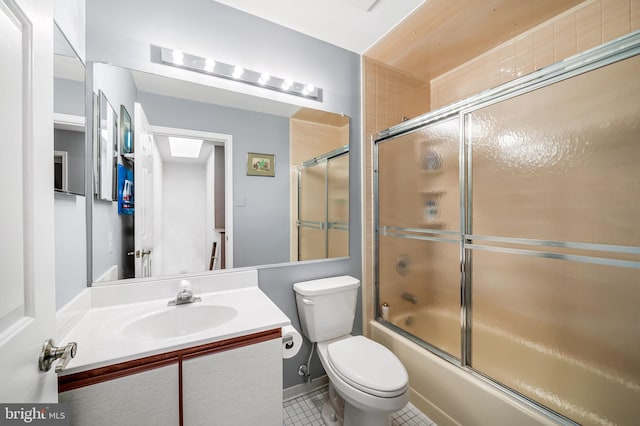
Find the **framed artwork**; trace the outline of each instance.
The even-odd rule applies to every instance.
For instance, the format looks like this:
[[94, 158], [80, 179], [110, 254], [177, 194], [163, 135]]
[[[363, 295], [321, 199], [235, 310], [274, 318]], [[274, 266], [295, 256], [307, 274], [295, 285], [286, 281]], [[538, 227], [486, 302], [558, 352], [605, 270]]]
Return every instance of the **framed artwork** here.
[[129, 114], [124, 105], [120, 105], [120, 110], [120, 153], [124, 155], [125, 154], [133, 153], [133, 142], [132, 123], [131, 118]]
[[275, 154], [251, 153], [251, 152], [247, 154], [247, 176], [258, 176], [275, 177]]

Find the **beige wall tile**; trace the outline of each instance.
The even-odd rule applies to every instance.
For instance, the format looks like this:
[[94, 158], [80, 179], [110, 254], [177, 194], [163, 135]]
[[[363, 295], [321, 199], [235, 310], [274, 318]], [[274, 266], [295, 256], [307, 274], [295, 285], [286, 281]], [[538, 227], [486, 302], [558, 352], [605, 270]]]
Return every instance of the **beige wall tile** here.
[[576, 38], [578, 53], [602, 44], [602, 4], [601, 0], [590, 3], [576, 12]]
[[630, 10], [630, 4], [629, 0], [602, 0], [602, 14], [603, 38], [604, 42], [612, 40], [630, 32], [630, 25], [631, 21]]
[[556, 62], [574, 55], [578, 52], [577, 47], [576, 24], [576, 17], [574, 13], [557, 20], [553, 23], [554, 39], [554, 62]]
[[498, 80], [500, 84], [512, 80], [516, 75], [516, 64], [515, 57], [516, 59], [515, 40], [512, 40], [500, 46], [497, 52], [498, 56]]
[[534, 41], [534, 65], [535, 69], [539, 69], [551, 64], [554, 62], [554, 32], [552, 24], [540, 28], [533, 33]]
[[533, 34], [529, 34], [520, 38], [515, 41], [515, 57], [516, 77], [522, 76], [534, 71], [533, 39]]
[[635, 31], [640, 30], [640, 0], [631, 0], [630, 2], [631, 24], [631, 31]]

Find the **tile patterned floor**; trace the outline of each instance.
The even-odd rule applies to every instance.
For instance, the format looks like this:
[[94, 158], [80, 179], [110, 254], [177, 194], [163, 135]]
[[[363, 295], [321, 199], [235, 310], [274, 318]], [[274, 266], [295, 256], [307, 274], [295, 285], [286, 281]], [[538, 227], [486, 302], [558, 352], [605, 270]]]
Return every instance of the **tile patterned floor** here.
[[[283, 409], [283, 414], [284, 426], [324, 426], [321, 417], [321, 411], [323, 403], [328, 399], [328, 387], [325, 386], [308, 394], [297, 397], [284, 402]], [[392, 414], [392, 426], [438, 426], [410, 403], [406, 407], [399, 411]]]

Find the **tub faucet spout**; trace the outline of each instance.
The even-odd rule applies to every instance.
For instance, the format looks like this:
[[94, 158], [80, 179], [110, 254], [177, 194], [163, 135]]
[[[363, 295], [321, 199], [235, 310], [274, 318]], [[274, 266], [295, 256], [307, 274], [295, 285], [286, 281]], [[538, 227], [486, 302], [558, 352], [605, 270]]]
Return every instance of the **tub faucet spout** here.
[[401, 297], [402, 297], [402, 299], [406, 300], [412, 303], [413, 304], [417, 304], [418, 302], [418, 298], [414, 295], [410, 293], [406, 292], [404, 292]]

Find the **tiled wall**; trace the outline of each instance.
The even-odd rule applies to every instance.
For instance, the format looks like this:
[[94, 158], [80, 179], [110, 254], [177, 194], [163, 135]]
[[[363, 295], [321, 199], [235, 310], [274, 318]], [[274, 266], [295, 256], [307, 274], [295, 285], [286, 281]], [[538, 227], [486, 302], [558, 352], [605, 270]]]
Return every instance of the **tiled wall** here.
[[[364, 112], [364, 146], [365, 164], [364, 168], [365, 184], [365, 194], [366, 230], [373, 230], [372, 190], [373, 186], [373, 152], [371, 144], [371, 136], [377, 132], [398, 123], [402, 122], [404, 117], [411, 118], [429, 111], [429, 83], [422, 81], [365, 57], [363, 66], [365, 103]], [[365, 251], [363, 255], [366, 263], [364, 271], [365, 282], [373, 283], [373, 236], [371, 232], [365, 232]], [[372, 318], [373, 296], [373, 286], [363, 285], [363, 312], [365, 318]], [[366, 330], [368, 321], [363, 321]]]
[[629, 33], [640, 29], [640, 0], [588, 0], [574, 8], [540, 25], [431, 81], [431, 109], [436, 109], [511, 80]]

